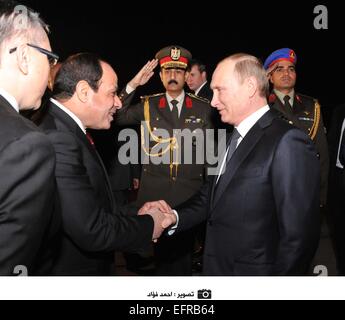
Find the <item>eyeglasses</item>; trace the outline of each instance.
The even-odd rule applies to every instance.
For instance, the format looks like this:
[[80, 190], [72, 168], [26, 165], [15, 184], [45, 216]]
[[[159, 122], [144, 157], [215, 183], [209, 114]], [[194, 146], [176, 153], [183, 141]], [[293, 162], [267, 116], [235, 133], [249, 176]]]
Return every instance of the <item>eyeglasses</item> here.
[[[33, 48], [46, 55], [48, 59], [50, 66], [55, 66], [57, 63], [59, 59], [59, 56], [56, 54], [52, 52], [38, 46], [31, 44], [27, 43], [28, 46]], [[10, 49], [9, 52], [10, 54], [14, 53], [17, 49], [17, 47]]]

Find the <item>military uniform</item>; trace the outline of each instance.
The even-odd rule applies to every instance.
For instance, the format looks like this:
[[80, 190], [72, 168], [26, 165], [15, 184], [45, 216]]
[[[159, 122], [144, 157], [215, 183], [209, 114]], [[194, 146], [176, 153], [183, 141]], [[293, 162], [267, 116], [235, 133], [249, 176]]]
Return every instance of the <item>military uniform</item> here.
[[329, 166], [329, 158], [327, 141], [322, 117], [319, 103], [316, 99], [300, 94], [295, 94], [293, 105], [290, 109], [286, 108], [279, 98], [277, 97], [275, 93], [272, 93], [269, 98], [269, 104], [271, 108], [276, 110], [283, 114], [284, 117], [293, 125], [299, 128], [309, 135], [314, 142], [320, 157], [321, 175], [321, 186], [320, 203], [324, 205], [326, 203], [327, 195], [328, 176]]
[[[152, 201], [162, 199], [166, 201], [173, 207], [182, 203], [196, 193], [204, 182], [206, 175], [206, 164], [196, 164], [195, 161], [191, 164], [184, 164], [184, 143], [173, 145], [173, 140], [158, 142], [157, 129], [163, 128], [169, 132], [170, 137], [173, 137], [173, 129], [187, 129], [195, 133], [200, 129], [205, 136], [205, 130], [212, 128], [211, 117], [211, 108], [207, 101], [191, 94], [186, 93], [179, 119], [174, 119], [169, 107], [166, 95], [162, 94], [144, 97], [141, 103], [129, 107], [133, 94], [128, 95], [123, 91], [120, 96], [124, 104], [123, 108], [119, 110], [116, 116], [116, 123], [120, 125], [128, 125], [139, 124], [144, 121], [148, 121], [142, 128], [141, 132], [145, 139], [141, 141], [142, 145], [142, 155], [150, 157], [149, 164], [143, 164], [140, 190], [139, 188], [137, 204], [140, 206], [148, 201]], [[171, 158], [170, 163], [158, 164], [152, 163], [153, 158]], [[192, 143], [193, 153], [193, 161], [196, 157], [197, 148], [195, 138]], [[180, 154], [182, 160], [174, 164], [174, 160]], [[171, 148], [175, 148], [176, 154], [171, 155]], [[145, 103], [148, 110], [148, 114], [145, 118]], [[150, 136], [150, 143], [148, 149], [147, 140]]]
[[[128, 94], [125, 89], [119, 96], [123, 103], [123, 107], [118, 111], [115, 120], [118, 125], [126, 125], [141, 124], [141, 139], [143, 160], [141, 183], [138, 194], [137, 203], [139, 207], [147, 201], [164, 200], [171, 206], [175, 207], [189, 199], [200, 189], [206, 178], [206, 129], [212, 128], [211, 119], [211, 108], [207, 100], [183, 91], [184, 77], [180, 72], [178, 79], [173, 77], [167, 81], [174, 80], [179, 88], [172, 93], [180, 95], [175, 99], [182, 99], [178, 103], [180, 110], [172, 107], [173, 101], [168, 89], [171, 88], [169, 83], [165, 83], [167, 93], [143, 97], [141, 103], [130, 106], [134, 93]], [[157, 275], [191, 275], [192, 265], [192, 256], [194, 241], [194, 232], [190, 230], [172, 237], [162, 237], [155, 246], [156, 267]], [[161, 69], [175, 69], [185, 70], [191, 55], [187, 50], [176, 46], [172, 46], [161, 49], [156, 56], [160, 63]], [[191, 135], [189, 144], [181, 137], [181, 131], [186, 129]], [[167, 136], [162, 136], [160, 129], [166, 130]], [[187, 154], [191, 155], [190, 161], [186, 163]], [[203, 155], [205, 161], [198, 163]], [[172, 111], [178, 111], [179, 116]], [[210, 138], [210, 142], [214, 140]]]
[[[295, 51], [289, 48], [282, 48], [271, 53], [265, 61], [264, 67], [270, 77], [274, 87], [273, 91], [269, 97], [269, 104], [271, 108], [278, 111], [293, 125], [299, 128], [307, 134], [314, 142], [320, 158], [321, 176], [320, 204], [325, 206], [327, 199], [328, 176], [329, 168], [329, 156], [326, 135], [322, 117], [320, 105], [316, 99], [300, 94], [294, 92], [294, 87], [296, 80], [296, 75], [295, 66], [297, 62], [297, 57]], [[288, 91], [289, 90], [289, 94], [282, 93]]]

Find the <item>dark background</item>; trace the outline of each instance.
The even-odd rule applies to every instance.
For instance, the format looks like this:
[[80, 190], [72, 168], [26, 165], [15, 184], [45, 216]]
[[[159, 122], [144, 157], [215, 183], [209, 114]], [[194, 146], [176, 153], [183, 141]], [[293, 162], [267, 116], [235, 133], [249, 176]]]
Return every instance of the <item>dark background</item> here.
[[[96, 52], [111, 63], [119, 76], [120, 89], [128, 82], [147, 60], [152, 59], [157, 51], [166, 45], [177, 44], [190, 50], [195, 58], [201, 58], [209, 67], [209, 78], [220, 59], [237, 52], [245, 52], [253, 54], [264, 60], [272, 51], [284, 47], [295, 49], [298, 59], [297, 69], [298, 75], [297, 91], [318, 98], [321, 102], [326, 124], [333, 107], [344, 102], [343, 94], [344, 90], [343, 26], [345, 22], [339, 2], [322, 1], [318, 2], [290, 1], [269, 3], [244, 1], [237, 3], [225, 0], [221, 1], [204, 0], [199, 2], [181, 1], [111, 1], [54, 1], [33, 0], [21, 2], [37, 10], [51, 27], [51, 41], [53, 49], [63, 59], [73, 53], [84, 51]], [[314, 30], [314, 7], [319, 4], [326, 5], [328, 9], [329, 30]], [[139, 90], [139, 94], [150, 94], [164, 91], [157, 73], [149, 84]]]

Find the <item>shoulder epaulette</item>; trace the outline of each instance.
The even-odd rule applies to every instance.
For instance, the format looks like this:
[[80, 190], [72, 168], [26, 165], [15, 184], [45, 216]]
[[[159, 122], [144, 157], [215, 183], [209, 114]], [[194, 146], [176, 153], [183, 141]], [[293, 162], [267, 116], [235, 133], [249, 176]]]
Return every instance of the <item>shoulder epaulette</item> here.
[[159, 94], [155, 94], [143, 96], [140, 97], [141, 100], [145, 100], [147, 98], [159, 97], [165, 95], [165, 93], [157, 93]]
[[208, 99], [201, 97], [191, 93], [187, 92], [186, 94], [189, 96], [198, 100], [209, 104], [210, 102]]
[[308, 96], [304, 94], [297, 93], [296, 95], [301, 98], [310, 99], [308, 100], [313, 100], [314, 102], [319, 101], [315, 98], [310, 96]]

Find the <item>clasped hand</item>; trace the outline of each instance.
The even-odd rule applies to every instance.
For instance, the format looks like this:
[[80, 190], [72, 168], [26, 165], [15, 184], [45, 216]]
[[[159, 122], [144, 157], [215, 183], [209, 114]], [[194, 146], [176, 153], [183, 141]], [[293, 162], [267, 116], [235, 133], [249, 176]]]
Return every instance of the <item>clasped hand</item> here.
[[172, 225], [176, 224], [176, 217], [171, 208], [163, 199], [158, 201], [150, 202], [145, 203], [138, 212], [138, 215], [143, 215], [148, 214], [153, 218], [154, 222], [154, 227], [153, 234], [152, 238], [155, 243], [161, 235], [165, 229]]

